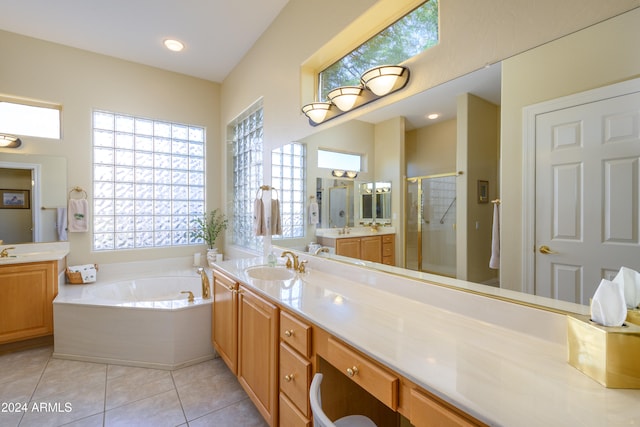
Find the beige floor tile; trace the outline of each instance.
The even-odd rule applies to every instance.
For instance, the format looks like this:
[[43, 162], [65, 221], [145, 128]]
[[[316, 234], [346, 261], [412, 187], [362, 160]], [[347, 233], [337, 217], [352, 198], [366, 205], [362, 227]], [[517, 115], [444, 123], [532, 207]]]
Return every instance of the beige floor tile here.
[[80, 419], [76, 421], [64, 425], [64, 427], [102, 427], [104, 420], [104, 413], [100, 413], [95, 415]]
[[103, 392], [106, 384], [106, 365], [93, 363], [67, 360], [51, 359], [45, 370], [33, 396], [34, 400], [42, 400], [54, 395], [57, 399], [60, 394], [72, 389], [81, 390], [86, 387], [102, 386]]
[[247, 399], [206, 415], [195, 420], [189, 422], [189, 427], [233, 426], [252, 427], [267, 427], [266, 423], [250, 400]]
[[16, 427], [18, 426], [23, 415], [22, 413], [17, 413], [13, 412], [11, 413], [0, 413], [0, 426], [5, 427]]
[[178, 393], [188, 421], [192, 420], [247, 398], [246, 394], [240, 385], [236, 377], [228, 370], [215, 376], [205, 377], [181, 386], [177, 386]]
[[184, 424], [186, 420], [179, 401], [178, 396], [175, 390], [171, 390], [154, 396], [125, 405], [116, 408], [105, 412], [105, 427], [129, 427], [133, 426], [140, 427], [153, 427], [176, 426]]
[[26, 376], [40, 376], [44, 370], [50, 358], [52, 351], [51, 347], [40, 348], [32, 349], [20, 352], [10, 353], [0, 356], [0, 384], [13, 382]]
[[174, 385], [170, 371], [153, 369], [139, 368], [128, 368], [126, 374], [112, 378], [108, 376], [106, 392], [106, 410], [112, 409], [116, 407], [159, 394], [170, 390], [174, 390]]
[[216, 358], [198, 364], [172, 371], [172, 375], [174, 379], [176, 386], [180, 386], [208, 377], [212, 377], [230, 372], [224, 361], [220, 358]]

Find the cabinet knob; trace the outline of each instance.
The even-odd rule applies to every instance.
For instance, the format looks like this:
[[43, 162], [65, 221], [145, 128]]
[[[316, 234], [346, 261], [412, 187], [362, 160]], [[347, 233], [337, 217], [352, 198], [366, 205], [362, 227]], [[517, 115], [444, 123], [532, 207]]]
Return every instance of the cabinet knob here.
[[290, 375], [285, 375], [284, 379], [288, 382], [291, 382], [294, 378], [294, 374], [288, 374]]
[[284, 335], [287, 337], [292, 337], [294, 335], [294, 331], [292, 330], [285, 330]]
[[352, 377], [358, 374], [358, 369], [356, 366], [352, 366], [354, 367], [348, 368], [347, 367], [346, 372], [349, 377]]

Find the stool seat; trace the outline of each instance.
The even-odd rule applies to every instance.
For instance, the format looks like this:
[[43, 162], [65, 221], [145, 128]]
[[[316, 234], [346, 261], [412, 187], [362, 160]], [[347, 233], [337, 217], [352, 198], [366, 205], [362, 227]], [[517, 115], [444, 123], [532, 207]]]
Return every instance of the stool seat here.
[[351, 415], [343, 417], [333, 422], [328, 418], [322, 409], [320, 387], [323, 377], [321, 373], [316, 373], [312, 381], [310, 389], [310, 402], [313, 415], [314, 427], [377, 427], [373, 421], [367, 417], [362, 415]]

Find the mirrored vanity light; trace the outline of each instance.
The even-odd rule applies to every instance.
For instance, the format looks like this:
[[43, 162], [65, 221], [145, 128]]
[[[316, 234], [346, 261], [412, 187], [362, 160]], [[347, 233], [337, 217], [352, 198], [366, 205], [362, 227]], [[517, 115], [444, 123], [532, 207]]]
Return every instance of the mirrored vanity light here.
[[384, 66], [375, 67], [364, 72], [362, 75], [361, 79], [364, 85], [375, 94], [379, 96], [383, 96], [388, 94], [395, 89], [404, 86], [408, 80], [409, 70], [403, 66], [387, 65], [382, 65]]
[[22, 141], [18, 137], [10, 135], [0, 134], [0, 148], [17, 148], [21, 146], [22, 145]]
[[330, 101], [337, 106], [340, 110], [345, 112], [351, 110], [356, 103], [362, 91], [362, 86], [342, 86], [344, 87], [339, 87], [329, 92], [327, 96]]

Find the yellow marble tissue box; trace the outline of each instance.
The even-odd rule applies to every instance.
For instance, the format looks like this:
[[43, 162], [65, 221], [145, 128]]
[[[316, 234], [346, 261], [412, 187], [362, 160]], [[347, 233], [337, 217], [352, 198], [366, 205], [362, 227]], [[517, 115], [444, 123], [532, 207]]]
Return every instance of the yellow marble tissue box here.
[[582, 372], [608, 388], [623, 388], [636, 389], [640, 388], [640, 326], [627, 321], [623, 327], [605, 327], [590, 321], [589, 316], [568, 315], [568, 362]]
[[640, 309], [636, 308], [637, 309], [629, 309], [627, 312], [626, 322], [635, 324], [636, 325], [640, 326]]

